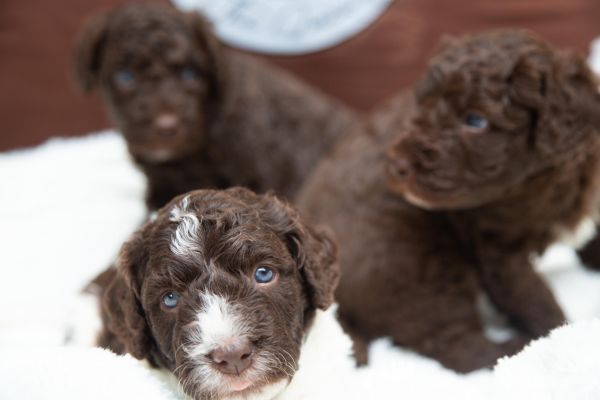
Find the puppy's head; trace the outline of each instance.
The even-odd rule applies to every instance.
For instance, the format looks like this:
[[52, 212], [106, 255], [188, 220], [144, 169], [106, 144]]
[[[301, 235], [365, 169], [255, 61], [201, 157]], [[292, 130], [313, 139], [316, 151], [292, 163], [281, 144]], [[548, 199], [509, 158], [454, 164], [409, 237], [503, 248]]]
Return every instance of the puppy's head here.
[[576, 162], [596, 147], [589, 144], [597, 142], [600, 104], [597, 88], [591, 73], [582, 59], [571, 53], [556, 51], [525, 31], [499, 31], [451, 40], [432, 61], [426, 77], [415, 89], [415, 115], [404, 127], [388, 150], [387, 170], [388, 184], [391, 190], [402, 195], [411, 203], [428, 209], [452, 209], [473, 207], [497, 200], [516, 190], [534, 175], [567, 162]]
[[158, 212], [157, 218], [143, 227], [123, 246], [117, 261], [118, 273], [103, 296], [102, 307], [108, 328], [134, 357], [147, 360], [172, 370], [187, 393], [197, 399], [218, 399], [238, 396], [259, 399], [283, 388], [296, 370], [303, 339], [316, 309], [325, 309], [331, 304], [339, 273], [336, 263], [335, 246], [326, 233], [303, 224], [294, 210], [271, 195], [259, 196], [244, 189], [231, 189], [226, 191], [197, 191], [178, 197]]
[[215, 110], [222, 83], [222, 51], [207, 22], [196, 13], [182, 13], [171, 7], [155, 4], [125, 6], [105, 15], [101, 15], [89, 21], [81, 35], [75, 56], [77, 74], [81, 85], [87, 92], [99, 86], [115, 125], [123, 132], [133, 156], [145, 162], [161, 162], [175, 160], [197, 150], [201, 145], [209, 117]]

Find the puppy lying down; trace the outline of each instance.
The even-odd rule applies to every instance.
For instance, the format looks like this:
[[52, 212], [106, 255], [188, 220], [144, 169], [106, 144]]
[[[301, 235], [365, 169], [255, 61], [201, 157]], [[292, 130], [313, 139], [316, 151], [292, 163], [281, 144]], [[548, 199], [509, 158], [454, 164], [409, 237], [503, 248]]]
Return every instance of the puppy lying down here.
[[[235, 188], [224, 191], [200, 190], [177, 197], [160, 210], [154, 219], [143, 226], [123, 245], [114, 268], [107, 273], [111, 280], [102, 297], [101, 308], [103, 326], [98, 343], [118, 353], [126, 353], [172, 372], [187, 395], [197, 399], [263, 399], [282, 398], [280, 394], [292, 389], [290, 382], [312, 370], [318, 371], [331, 355], [319, 351], [326, 348], [315, 336], [317, 326], [336, 324], [331, 313], [318, 313], [331, 305], [339, 276], [334, 243], [322, 230], [304, 224], [293, 209], [271, 195], [256, 195], [245, 189]], [[316, 365], [311, 365], [311, 359], [319, 360]]]

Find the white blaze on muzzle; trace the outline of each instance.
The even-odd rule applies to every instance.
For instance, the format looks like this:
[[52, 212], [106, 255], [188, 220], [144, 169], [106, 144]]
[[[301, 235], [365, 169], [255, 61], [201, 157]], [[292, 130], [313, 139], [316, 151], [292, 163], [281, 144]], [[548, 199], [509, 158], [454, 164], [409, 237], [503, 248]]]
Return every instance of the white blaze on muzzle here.
[[190, 357], [206, 355], [216, 348], [222, 346], [226, 346], [228, 342], [244, 337], [248, 334], [248, 330], [240, 312], [224, 297], [211, 293], [207, 292], [201, 294], [202, 306], [196, 317], [190, 335], [190, 347], [188, 353]]
[[[223, 393], [226, 398], [235, 398], [234, 394], [241, 384], [251, 386], [264, 383], [264, 375], [269, 369], [272, 363], [269, 356], [260, 352], [253, 358], [252, 365], [237, 376], [225, 375], [218, 371], [210, 361], [210, 353], [219, 348], [226, 347], [243, 338], [247, 338], [249, 328], [243, 319], [239, 308], [232, 304], [224, 297], [208, 292], [200, 294], [202, 305], [194, 320], [188, 328], [188, 337], [184, 349], [186, 357], [193, 367], [192, 379], [201, 383], [204, 389], [215, 393]], [[256, 393], [260, 393], [268, 387], [264, 387]]]

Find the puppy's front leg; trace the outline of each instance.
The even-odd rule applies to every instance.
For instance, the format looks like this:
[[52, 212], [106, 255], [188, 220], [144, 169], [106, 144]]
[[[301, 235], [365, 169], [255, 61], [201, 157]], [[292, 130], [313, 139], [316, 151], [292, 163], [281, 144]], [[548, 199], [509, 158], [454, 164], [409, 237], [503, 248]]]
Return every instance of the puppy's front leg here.
[[506, 313], [511, 321], [518, 327], [535, 337], [544, 336], [552, 329], [565, 323], [565, 316], [550, 290], [533, 268], [527, 252], [503, 251], [499, 249], [488, 249], [482, 253], [479, 264], [479, 273], [482, 284], [494, 304], [502, 311]]

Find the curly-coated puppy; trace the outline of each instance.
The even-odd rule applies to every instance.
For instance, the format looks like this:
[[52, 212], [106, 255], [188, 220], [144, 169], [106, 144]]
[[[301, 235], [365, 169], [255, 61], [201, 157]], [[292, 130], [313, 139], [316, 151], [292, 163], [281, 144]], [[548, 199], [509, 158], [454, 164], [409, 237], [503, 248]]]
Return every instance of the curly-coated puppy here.
[[339, 274], [335, 254], [335, 245], [326, 233], [302, 223], [294, 210], [271, 195], [259, 196], [245, 189], [236, 188], [223, 191], [199, 190], [177, 197], [160, 210], [154, 220], [147, 223], [123, 245], [112, 273], [112, 280], [102, 297], [101, 309], [104, 326], [98, 343], [119, 353], [126, 352], [173, 372], [187, 393], [197, 399], [243, 398], [248, 399], [272, 398], [287, 385], [297, 370], [302, 346], [313, 325], [315, 311], [327, 309], [331, 305]]
[[[533, 269], [531, 259], [562, 234], [572, 231], [594, 209], [599, 183], [600, 134], [599, 130], [600, 100], [593, 77], [582, 59], [571, 53], [558, 51], [527, 33], [519, 31], [498, 31], [460, 38], [448, 43], [432, 61], [427, 75], [414, 92], [403, 94], [373, 117], [370, 135], [357, 134], [345, 140], [332, 156], [321, 163], [300, 196], [300, 210], [335, 229], [340, 245], [342, 279], [337, 293], [341, 317], [359, 347], [379, 336], [390, 336], [397, 343], [439, 360], [443, 365], [464, 372], [492, 365], [498, 357], [516, 352], [531, 338], [543, 335], [566, 320], [550, 291]], [[494, 343], [485, 337], [477, 310], [478, 296], [484, 292], [512, 323], [518, 334], [506, 343]]]
[[114, 123], [122, 131], [131, 154], [148, 179], [147, 204], [155, 210], [177, 195], [197, 188], [224, 188], [240, 185], [261, 192], [274, 189], [278, 195], [291, 198], [320, 158], [327, 153], [334, 142], [354, 125], [355, 117], [346, 109], [290, 76], [255, 59], [225, 48], [217, 40], [206, 21], [196, 13], [184, 13], [163, 4], [127, 5], [90, 21], [82, 33], [76, 54], [76, 67], [81, 85], [88, 90], [99, 87]]

